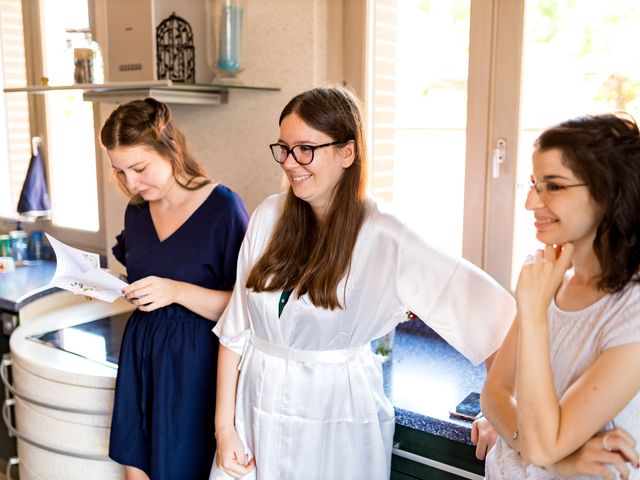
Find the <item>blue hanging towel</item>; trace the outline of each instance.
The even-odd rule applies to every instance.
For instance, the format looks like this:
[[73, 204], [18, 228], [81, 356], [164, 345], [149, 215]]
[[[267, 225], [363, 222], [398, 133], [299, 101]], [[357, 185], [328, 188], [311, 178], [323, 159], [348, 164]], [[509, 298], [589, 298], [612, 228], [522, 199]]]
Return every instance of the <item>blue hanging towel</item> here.
[[17, 212], [22, 215], [37, 217], [49, 217], [51, 208], [43, 160], [39, 152], [36, 155], [32, 155], [19, 200], [17, 208]]

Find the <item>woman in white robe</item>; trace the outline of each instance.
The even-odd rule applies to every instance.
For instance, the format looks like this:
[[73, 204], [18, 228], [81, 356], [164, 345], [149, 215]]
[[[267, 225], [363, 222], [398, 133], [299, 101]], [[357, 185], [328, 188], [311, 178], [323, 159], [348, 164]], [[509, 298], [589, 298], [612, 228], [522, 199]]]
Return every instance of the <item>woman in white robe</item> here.
[[[384, 394], [380, 366], [370, 348], [370, 342], [392, 330], [411, 310], [476, 365], [496, 351], [514, 318], [514, 299], [487, 274], [463, 259], [452, 258], [430, 246], [395, 216], [364, 194], [366, 162], [360, 111], [356, 97], [345, 88], [318, 88], [294, 97], [280, 116], [280, 138], [270, 149], [290, 181], [290, 191], [267, 198], [253, 214], [239, 256], [237, 282], [228, 307], [213, 331], [220, 337], [216, 422], [217, 451], [210, 479], [381, 479], [389, 479], [395, 410]], [[275, 242], [288, 240], [281, 230], [292, 203], [302, 203], [319, 226], [311, 257], [301, 258], [292, 243], [291, 262], [303, 272], [292, 288], [275, 287], [277, 272], [268, 276], [267, 287], [246, 287], [255, 284], [256, 265], [272, 252]], [[326, 226], [349, 201], [362, 204], [362, 214], [349, 248], [349, 231], [339, 231], [344, 243], [324, 239], [332, 234]], [[338, 269], [340, 250], [346, 250], [348, 264], [328, 290], [336, 293], [338, 307], [321, 298], [314, 275], [304, 278], [305, 269]], [[346, 175], [355, 175], [358, 188], [349, 190]], [[344, 195], [352, 190], [354, 199]]]

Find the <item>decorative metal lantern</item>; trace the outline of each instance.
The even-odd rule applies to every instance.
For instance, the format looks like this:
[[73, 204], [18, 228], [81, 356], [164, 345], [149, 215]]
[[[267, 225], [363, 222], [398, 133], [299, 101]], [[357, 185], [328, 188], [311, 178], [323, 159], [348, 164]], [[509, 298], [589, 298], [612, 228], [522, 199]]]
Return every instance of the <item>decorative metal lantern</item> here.
[[192, 29], [188, 22], [182, 18], [177, 16], [173, 11], [170, 16], [161, 22], [156, 29], [157, 61], [157, 73], [158, 79], [169, 79], [173, 81], [187, 83], [195, 83], [195, 50]]

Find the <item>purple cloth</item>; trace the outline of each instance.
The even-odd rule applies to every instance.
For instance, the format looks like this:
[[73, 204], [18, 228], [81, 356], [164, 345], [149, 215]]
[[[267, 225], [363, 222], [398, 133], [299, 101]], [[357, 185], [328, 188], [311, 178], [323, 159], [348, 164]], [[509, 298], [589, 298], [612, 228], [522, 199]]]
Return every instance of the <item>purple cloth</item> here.
[[51, 207], [48, 191], [43, 159], [39, 153], [36, 155], [32, 156], [22, 189], [17, 208], [17, 212], [24, 215], [44, 216], [49, 214]]

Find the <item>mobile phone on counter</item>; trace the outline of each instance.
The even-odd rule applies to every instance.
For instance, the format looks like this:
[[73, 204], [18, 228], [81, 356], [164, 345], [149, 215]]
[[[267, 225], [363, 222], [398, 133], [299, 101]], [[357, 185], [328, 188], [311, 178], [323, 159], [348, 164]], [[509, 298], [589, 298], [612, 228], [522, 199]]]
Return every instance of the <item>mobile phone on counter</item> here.
[[476, 392], [471, 392], [454, 408], [456, 409], [449, 412], [451, 417], [462, 419], [462, 420], [473, 421], [481, 416], [480, 399], [480, 394]]

